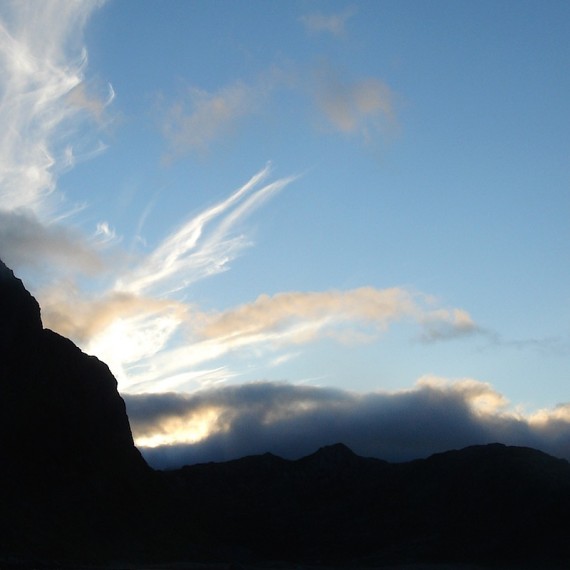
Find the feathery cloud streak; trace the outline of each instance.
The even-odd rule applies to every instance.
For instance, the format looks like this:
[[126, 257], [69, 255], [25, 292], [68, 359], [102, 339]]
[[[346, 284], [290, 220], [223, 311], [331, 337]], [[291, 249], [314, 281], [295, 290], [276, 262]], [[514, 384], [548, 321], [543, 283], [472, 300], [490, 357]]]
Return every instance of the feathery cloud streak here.
[[0, 13], [0, 68], [2, 76], [2, 97], [0, 105], [0, 122], [2, 126], [0, 137], [0, 180], [2, 188], [0, 207], [6, 211], [26, 207], [37, 213], [46, 211], [46, 198], [55, 190], [56, 169], [66, 167], [66, 146], [61, 146], [60, 134], [83, 108], [74, 97], [75, 104], [70, 104], [68, 98], [81, 83], [86, 62], [86, 53], [81, 43], [83, 27], [93, 10], [101, 5], [102, 1], [82, 2], [55, 1], [39, 3], [29, 1], [4, 3]]
[[412, 389], [390, 392], [375, 392], [363, 394], [334, 389], [263, 382], [203, 391], [192, 394], [127, 395], [126, 401], [135, 439], [152, 465], [165, 468], [200, 462], [225, 460], [268, 451], [287, 458], [299, 458], [324, 445], [343, 442], [359, 454], [395, 461], [404, 461], [455, 448], [498, 441], [512, 445], [532, 446], [561, 457], [570, 458], [570, 412], [567, 405], [526, 415], [511, 409], [505, 397], [486, 383], [471, 379], [449, 380], [427, 376], [420, 379]]
[[157, 289], [162, 293], [183, 289], [196, 280], [226, 270], [228, 264], [248, 243], [244, 235], [234, 235], [233, 229], [258, 207], [292, 181], [294, 177], [285, 178], [266, 184], [259, 188], [269, 175], [270, 169], [268, 165], [226, 199], [202, 212], [185, 223], [168, 237], [132, 271], [120, 277], [114, 286], [118, 290], [137, 293], [150, 290]]
[[61, 261], [64, 256], [81, 271], [100, 269], [101, 263], [95, 244], [75, 231], [60, 227], [57, 222], [72, 213], [75, 208], [65, 203], [64, 197], [56, 192], [56, 181], [59, 174], [72, 166], [75, 160], [74, 150], [70, 143], [71, 136], [91, 114], [95, 99], [88, 99], [83, 86], [86, 52], [82, 44], [83, 29], [91, 13], [104, 3], [100, 1], [70, 2], [59, 0], [39, 3], [25, 0], [21, 2], [4, 2], [0, 8], [0, 212], [2, 220], [0, 255], [13, 265], [36, 263], [40, 260]]

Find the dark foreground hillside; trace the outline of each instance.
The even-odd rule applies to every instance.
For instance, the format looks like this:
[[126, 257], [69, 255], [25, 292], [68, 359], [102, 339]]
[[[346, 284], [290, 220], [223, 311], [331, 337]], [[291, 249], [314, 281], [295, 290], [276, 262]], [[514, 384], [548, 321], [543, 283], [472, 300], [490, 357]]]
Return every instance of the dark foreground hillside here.
[[133, 568], [281, 568], [343, 565], [349, 567], [468, 568], [472, 564], [502, 568], [565, 568], [570, 558], [570, 464], [537, 451], [495, 444], [452, 451], [400, 465], [357, 456], [342, 444], [326, 447], [303, 459], [291, 462], [269, 454], [224, 463], [196, 465], [169, 472], [152, 472], [135, 448], [124, 405], [108, 367], [81, 352], [72, 342], [42, 327], [39, 306], [12, 272], [0, 261], [0, 568], [82, 567]]
[[386, 563], [425, 561], [499, 563], [535, 561], [544, 568], [558, 560], [569, 560], [570, 467], [567, 463], [531, 449], [489, 445], [448, 452], [405, 464], [391, 464], [378, 460], [358, 457], [342, 444], [336, 444], [297, 461], [287, 461], [269, 454], [220, 464], [195, 465], [164, 475], [175, 486], [186, 511], [194, 515], [207, 535], [221, 542], [250, 550], [266, 558], [291, 559], [314, 563], [365, 562]]

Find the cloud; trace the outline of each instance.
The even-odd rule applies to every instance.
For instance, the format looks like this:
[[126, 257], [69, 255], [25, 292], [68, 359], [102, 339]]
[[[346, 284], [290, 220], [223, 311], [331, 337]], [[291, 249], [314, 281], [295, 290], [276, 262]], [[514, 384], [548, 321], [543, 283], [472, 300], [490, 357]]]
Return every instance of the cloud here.
[[[278, 351], [325, 337], [346, 343], [373, 339], [396, 320], [408, 319], [417, 322], [429, 340], [445, 340], [475, 330], [469, 316], [455, 309], [432, 311], [419, 297], [399, 288], [381, 290], [369, 287], [346, 291], [281, 293], [217, 313], [204, 312], [185, 300], [188, 285], [223, 271], [251, 242], [241, 226], [249, 215], [293, 181], [294, 176], [270, 180], [269, 165], [226, 198], [184, 222], [149, 253], [127, 255], [109, 247], [121, 241], [107, 223], [101, 220], [90, 237], [63, 223], [78, 207], [68, 204], [55, 185], [59, 174], [76, 164], [76, 134], [86, 121], [101, 126], [104, 111], [115, 95], [110, 86], [106, 96], [95, 96], [93, 85], [84, 79], [87, 60], [82, 35], [86, 21], [101, 2], [71, 2], [54, 0], [48, 3], [20, 2], [0, 5], [0, 78], [3, 96], [0, 104], [0, 255], [12, 266], [26, 265], [43, 270], [44, 283], [34, 289], [43, 307], [44, 324], [73, 339], [87, 351], [107, 361], [119, 379], [121, 390], [164, 390], [191, 385], [211, 385], [238, 374], [219, 359], [231, 353], [268, 356], [268, 366], [288, 357]], [[164, 119], [165, 134], [177, 154], [207, 148], [237, 125], [240, 120], [257, 112], [277, 88], [291, 85], [292, 74], [273, 68], [249, 84], [241, 81], [213, 92], [192, 88], [168, 107]], [[323, 104], [333, 125], [347, 132], [368, 130], [379, 114], [390, 115], [391, 105], [386, 90], [373, 80], [350, 83], [329, 72], [321, 82], [343, 87], [340, 94], [328, 84], [322, 90]], [[334, 30], [333, 20], [308, 20], [308, 25]], [[79, 156], [95, 155], [105, 147], [97, 140], [90, 153], [83, 144]], [[98, 276], [103, 282], [80, 283], [77, 272]], [[56, 284], [45, 285], [46, 272], [59, 272]], [[114, 255], [114, 281], [103, 270], [110, 266], [108, 255]], [[347, 12], [337, 20], [336, 28], [349, 17]]]
[[[93, 95], [96, 90], [84, 77], [87, 59], [81, 36], [87, 19], [102, 2], [25, 2], [4, 3], [0, 8], [0, 83], [0, 256], [15, 269], [25, 265], [37, 271], [30, 283], [43, 306], [44, 324], [73, 339], [85, 350], [107, 360], [124, 388], [129, 386], [131, 370], [136, 384], [142, 372], [145, 379], [160, 377], [152, 360], [157, 353], [167, 359], [189, 343], [184, 328], [192, 328], [200, 315], [184, 302], [182, 290], [193, 282], [226, 270], [233, 259], [251, 243], [240, 227], [245, 218], [292, 181], [292, 177], [269, 181], [269, 165], [226, 199], [183, 224], [147, 255], [127, 255], [116, 247], [120, 240], [107, 222], [99, 221], [90, 237], [70, 226], [70, 218], [79, 208], [68, 203], [55, 184], [60, 174], [76, 164], [77, 156], [90, 157], [105, 147], [97, 140], [90, 152], [85, 142], [85, 121], [100, 128], [105, 108], [115, 95], [111, 87], [106, 98]], [[200, 136], [215, 136], [241, 112], [249, 113], [266, 90], [270, 90], [279, 73], [262, 76], [253, 87], [240, 84], [211, 96], [194, 93], [195, 112], [187, 123], [205, 129]], [[215, 381], [221, 367], [198, 370], [194, 366], [176, 372], [206, 382]], [[101, 281], [80, 282], [78, 272], [98, 277]], [[175, 375], [161, 380], [164, 386], [173, 386]], [[113, 267], [114, 283], [103, 270]]]
[[[172, 102], [163, 103], [164, 108], [161, 113], [160, 128], [170, 148], [168, 159], [195, 152], [204, 153], [216, 143], [234, 133], [245, 120], [268, 109], [276, 99], [275, 94], [281, 95], [286, 88], [315, 104], [329, 128], [346, 135], [360, 136], [366, 143], [372, 142], [377, 136], [392, 133], [397, 129], [396, 109], [397, 97], [390, 87], [380, 79], [373, 77], [353, 79], [328, 65], [324, 64], [306, 73], [299, 67], [286, 69], [274, 67], [251, 83], [240, 81], [211, 92], [195, 87], [187, 88], [183, 95]], [[279, 115], [279, 109], [272, 110]]]
[[386, 329], [391, 322], [408, 318], [418, 321], [424, 331], [422, 336], [434, 341], [448, 339], [476, 331], [476, 326], [467, 312], [459, 309], [448, 310], [444, 309], [432, 310], [422, 305], [423, 296], [398, 288], [379, 289], [372, 287], [363, 287], [347, 291], [309, 292], [296, 292], [280, 293], [273, 296], [262, 295], [253, 302], [206, 318], [205, 325], [200, 332], [203, 337], [224, 339], [244, 345], [249, 337], [258, 343], [262, 336], [275, 343], [303, 343], [325, 336], [342, 341], [359, 340]]
[[570, 344], [567, 338], [561, 337], [530, 338], [524, 339], [508, 339], [494, 331], [490, 330], [481, 331], [489, 342], [485, 349], [494, 348], [507, 348], [524, 351], [530, 350], [549, 355], [564, 356], [570, 354]]
[[[279, 352], [292, 346], [299, 347], [323, 338], [346, 344], [375, 341], [394, 322], [407, 320], [418, 325], [422, 332], [427, 322], [428, 330], [422, 336], [432, 335], [434, 329], [439, 334], [430, 341], [448, 341], [471, 333], [476, 334], [478, 329], [466, 312], [458, 309], [434, 309], [424, 300], [425, 296], [399, 288], [383, 289], [364, 287], [346, 291], [280, 293], [274, 296], [262, 295], [251, 303], [216, 313], [207, 313], [194, 306], [178, 323], [184, 334], [174, 343], [160, 345], [161, 350], [154, 350], [147, 355], [141, 352], [139, 360], [120, 377], [122, 390], [130, 392], [158, 392], [181, 387], [194, 388], [202, 382], [211, 383], [212, 364], [231, 354], [239, 354], [243, 363], [249, 357], [259, 365], [267, 360], [266, 366], [273, 366], [276, 360], [290, 357]], [[149, 327], [149, 334], [155, 335], [150, 314], [147, 322], [122, 320], [116, 337], [139, 338], [141, 343], [156, 348], [159, 342], [143, 342], [145, 327]], [[113, 362], [120, 343], [108, 343], [109, 355], [95, 338], [89, 346], [106, 361]], [[237, 372], [215, 364], [216, 380], [229, 379]], [[110, 330], [104, 330], [105, 338], [113, 337]], [[125, 362], [123, 349], [120, 359]]]
[[[460, 309], [433, 308], [434, 303], [425, 296], [399, 288], [381, 289], [366, 287], [345, 291], [306, 292], [284, 292], [273, 296], [261, 295], [252, 302], [220, 312], [207, 312], [189, 304], [185, 298], [187, 287], [193, 283], [226, 270], [231, 262], [250, 242], [240, 230], [241, 224], [249, 215], [293, 181], [294, 177], [269, 180], [271, 170], [269, 164], [225, 199], [205, 209], [182, 224], [148, 254], [120, 256], [120, 263], [114, 264], [114, 282], [98, 284], [92, 282], [83, 290], [71, 279], [59, 281], [56, 286], [45, 286], [37, 292], [43, 311], [44, 324], [78, 343], [83, 349], [107, 362], [117, 377], [121, 391], [133, 392], [190, 389], [235, 377], [238, 371], [229, 368], [220, 359], [239, 352], [242, 358], [267, 359], [267, 367], [284, 357], [279, 351], [325, 338], [347, 344], [374, 340], [394, 322], [405, 320], [419, 325], [422, 338], [430, 341], [447, 340], [477, 332], [478, 328], [467, 313]], [[99, 249], [73, 231], [40, 224], [33, 217], [10, 214], [0, 230], [8, 253], [23, 258], [27, 255], [41, 263], [57, 258], [67, 266], [72, 262], [85, 271], [103, 263], [99, 248], [115, 241], [113, 230], [103, 223], [98, 225], [96, 236]]]
[[[195, 337], [207, 316], [184, 301], [184, 290], [192, 283], [226, 270], [231, 262], [250, 242], [244, 234], [239, 233], [240, 225], [248, 216], [292, 181], [294, 177], [268, 181], [270, 170], [269, 164], [224, 200], [206, 209], [183, 224], [147, 255], [120, 256], [121, 263], [114, 268], [115, 282], [103, 285], [96, 294], [80, 290], [75, 282], [60, 282], [54, 287], [44, 287], [37, 294], [42, 305], [45, 325], [69, 337], [90, 353], [95, 354], [108, 363], [117, 377], [122, 391], [142, 384], [147, 390], [153, 384], [155, 390], [176, 387], [178, 382], [187, 383], [193, 378], [209, 383], [216, 374], [211, 369], [199, 370], [197, 366], [219, 357], [229, 350], [223, 343]], [[112, 230], [106, 224], [99, 224], [97, 237], [101, 246], [114, 238]], [[81, 240], [67, 240], [79, 248]], [[37, 254], [34, 243], [30, 243], [30, 250]], [[225, 378], [231, 377], [235, 373], [226, 371]], [[40, 235], [43, 228], [37, 223], [37, 230]], [[60, 252], [67, 259], [65, 249]]]
[[488, 384], [472, 379], [448, 380], [424, 376], [411, 389], [363, 394], [341, 390], [278, 383], [262, 382], [201, 391], [190, 395], [172, 394], [146, 394], [125, 396], [134, 437], [146, 458], [156, 467], [165, 468], [206, 461], [220, 461], [268, 451], [287, 458], [297, 458], [312, 452], [322, 445], [343, 442], [360, 455], [378, 457], [393, 461], [403, 461], [454, 448], [499, 441], [506, 444], [532, 446], [561, 457], [570, 458], [570, 405], [526, 415], [512, 411], [505, 397]]
[[290, 82], [289, 74], [278, 68], [271, 68], [268, 72], [260, 75], [258, 79], [249, 84], [242, 80], [212, 92], [196, 87], [190, 87], [174, 102], [169, 103], [162, 113], [161, 124], [161, 132], [170, 145], [171, 158], [191, 152], [203, 152], [209, 149], [211, 145], [234, 132], [243, 118], [257, 114], [262, 109], [272, 93], [277, 87]]
[[182, 289], [200, 279], [226, 270], [228, 265], [249, 242], [243, 235], [236, 235], [235, 231], [238, 224], [267, 200], [293, 181], [294, 177], [283, 178], [263, 185], [270, 172], [269, 164], [226, 199], [205, 210], [187, 221], [169, 236], [149, 255], [143, 258], [137, 266], [119, 277], [115, 286], [117, 290], [137, 293], [152, 290], [159, 290], [161, 294]]
[[395, 96], [391, 89], [383, 82], [375, 78], [368, 78], [352, 81], [327, 66], [323, 66], [314, 73], [314, 86], [313, 95], [317, 105], [333, 129], [345, 134], [353, 134], [361, 136], [365, 142], [370, 142], [377, 134], [385, 134], [396, 126], [395, 107]]
[[175, 320], [179, 323], [184, 320], [187, 309], [185, 305], [172, 300], [141, 297], [132, 294], [112, 291], [105, 295], [86, 298], [72, 283], [59, 281], [57, 285], [42, 290], [41, 294], [42, 318], [45, 325], [72, 339], [81, 344], [85, 344], [105, 331], [116, 321], [124, 322], [134, 318], [140, 326], [141, 320], [154, 318]]
[[[409, 293], [397, 288], [378, 290], [371, 287], [364, 287], [350, 291], [310, 292], [299, 292], [279, 293], [274, 296], [262, 295], [255, 301], [212, 317], [202, 332], [207, 337], [230, 337], [256, 335], [266, 333], [299, 334], [298, 340], [302, 342], [316, 334], [328, 325], [332, 328], [335, 323], [358, 320], [372, 323], [381, 328], [385, 328], [390, 321], [415, 312], [414, 303]], [[299, 332], [297, 324], [304, 321], [314, 323], [308, 329], [302, 326]]]
[[314, 13], [305, 15], [300, 18], [301, 22], [310, 33], [327, 33], [337, 37], [343, 37], [346, 32], [346, 23], [355, 13], [354, 9], [350, 8], [339, 13], [333, 14]]
[[29, 210], [13, 211], [9, 212], [0, 210], [0, 258], [13, 268], [21, 265], [51, 267], [55, 266], [66, 271], [80, 271], [92, 275], [103, 270], [105, 265], [102, 254], [89, 239], [85, 238], [80, 232], [55, 223], [47, 224], [43, 223]]
[[87, 90], [85, 82], [79, 84], [68, 93], [68, 102], [80, 109], [88, 111], [97, 122], [102, 123], [105, 115], [105, 111], [115, 98], [115, 93], [112, 85], [107, 84], [107, 93], [105, 97], [95, 95]]
[[484, 333], [475, 323], [467, 312], [461, 309], [439, 309], [431, 312], [421, 319], [423, 330], [420, 337], [422, 341], [427, 343], [458, 338], [476, 333]]
[[184, 99], [181, 99], [171, 106], [167, 113], [163, 127], [163, 134], [177, 154], [182, 154], [188, 151], [203, 150], [207, 149], [212, 142], [226, 134], [236, 123], [238, 119], [254, 112], [255, 108], [255, 92], [242, 82], [214, 93], [210, 93], [197, 88], [189, 88]]
[[[56, 186], [58, 176], [74, 165], [77, 159], [77, 150], [69, 143], [72, 137], [96, 110], [95, 98], [88, 98], [84, 86], [84, 72], [87, 60], [82, 41], [83, 29], [91, 13], [104, 3], [100, 1], [72, 2], [61, 0], [37, 3], [31, 0], [4, 2], [0, 7], [0, 170], [0, 256], [13, 268], [26, 266], [44, 275], [58, 271], [65, 273], [81, 272], [93, 275], [104, 268], [101, 236], [86, 236], [77, 230], [61, 224], [81, 208], [67, 202]], [[99, 153], [103, 147], [98, 141], [92, 145], [83, 137], [79, 156], [87, 156]], [[101, 115], [101, 105], [96, 112]]]
[[53, 199], [58, 171], [67, 167], [71, 150], [63, 136], [76, 128], [83, 108], [70, 103], [70, 94], [79, 92], [86, 63], [86, 53], [81, 42], [84, 25], [92, 12], [103, 3], [98, 1], [74, 2], [59, 0], [38, 3], [30, 0], [19, 2], [4, 2], [0, 8], [0, 71], [2, 94], [0, 105], [0, 211], [11, 211], [25, 208], [42, 218], [53, 213], [54, 209], [61, 207], [61, 201]]

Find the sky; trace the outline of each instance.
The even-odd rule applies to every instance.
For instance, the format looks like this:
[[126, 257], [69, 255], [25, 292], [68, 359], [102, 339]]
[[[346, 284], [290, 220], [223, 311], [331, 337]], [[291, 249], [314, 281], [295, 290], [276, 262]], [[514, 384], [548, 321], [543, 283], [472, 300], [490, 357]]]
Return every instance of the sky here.
[[41, 303], [43, 323], [109, 364], [127, 405], [135, 442], [152, 465], [163, 467], [269, 451], [293, 458], [340, 440], [361, 454], [401, 461], [452, 448], [494, 441], [535, 447], [570, 459], [570, 107], [570, 4], [560, 1], [352, 1], [290, 0], [234, 2], [215, 0], [4, 1], [0, 5], [0, 255]]

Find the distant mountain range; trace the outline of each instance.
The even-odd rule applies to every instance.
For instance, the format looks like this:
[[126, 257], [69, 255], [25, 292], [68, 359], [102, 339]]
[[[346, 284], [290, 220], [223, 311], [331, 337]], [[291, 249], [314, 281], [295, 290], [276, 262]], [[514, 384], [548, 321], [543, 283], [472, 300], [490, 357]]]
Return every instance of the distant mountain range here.
[[565, 568], [570, 560], [570, 463], [532, 449], [492, 444], [438, 454], [426, 459], [397, 464], [358, 456], [342, 444], [325, 447], [302, 459], [290, 461], [268, 454], [222, 463], [194, 465], [163, 472], [150, 469], [134, 445], [124, 404], [108, 366], [80, 351], [72, 342], [42, 327], [39, 305], [9, 268], [0, 263], [0, 568], [73, 567], [90, 564], [116, 568], [128, 565], [159, 564], [190, 568], [193, 563], [252, 566], [281, 560], [283, 569], [294, 565], [344, 565], [348, 567], [381, 567], [417, 563], [478, 564], [502, 567]]

